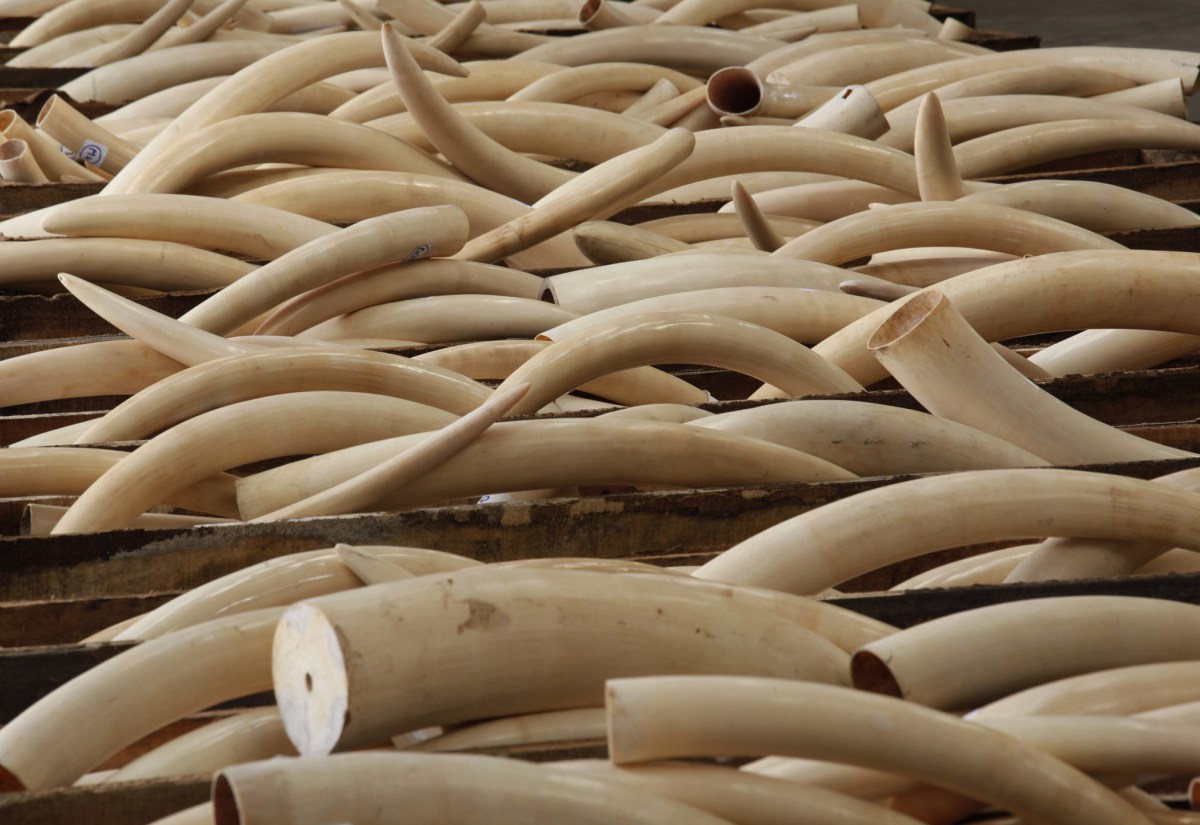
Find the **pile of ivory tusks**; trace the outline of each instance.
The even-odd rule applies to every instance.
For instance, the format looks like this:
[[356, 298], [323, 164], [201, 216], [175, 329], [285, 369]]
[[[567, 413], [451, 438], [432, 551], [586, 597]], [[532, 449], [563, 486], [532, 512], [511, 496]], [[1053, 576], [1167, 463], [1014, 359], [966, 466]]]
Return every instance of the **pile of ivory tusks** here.
[[[129, 338], [64, 346], [0, 362], [4, 406], [73, 397], [129, 395], [104, 416], [11, 445], [0, 454], [3, 496], [79, 496], [68, 509], [31, 508], [32, 533], [65, 533], [224, 520], [266, 520], [565, 494], [600, 485], [688, 488], [931, 473], [820, 507], [749, 538], [694, 571], [570, 559], [488, 566], [428, 549], [343, 547], [288, 556], [230, 575], [92, 639], [143, 641], [57, 690], [0, 730], [0, 791], [217, 771], [213, 805], [180, 814], [173, 822], [386, 822], [394, 810], [442, 823], [508, 811], [524, 821], [953, 822], [989, 804], [1028, 822], [1189, 822], [1135, 789], [1144, 778], [1200, 774], [1195, 732], [1197, 608], [1128, 597], [1058, 599], [971, 611], [901, 631], [811, 598], [862, 574], [926, 552], [988, 542], [1036, 541], [936, 568], [900, 588], [1195, 570], [1200, 540], [1196, 470], [1145, 481], [1048, 467], [1190, 456], [1081, 416], [1026, 379], [1149, 367], [1200, 349], [1196, 254], [1125, 250], [1104, 232], [1197, 225], [1195, 214], [1159, 198], [1089, 182], [982, 183], [981, 179], [1064, 157], [1122, 148], [1200, 149], [1200, 128], [1183, 120], [1200, 54], [1079, 47], [993, 54], [962, 41], [971, 31], [935, 21], [917, 0], [765, 5], [735, 0], [430, 2], [0, 0], [0, 13], [42, 16], [12, 42], [29, 48], [10, 65], [95, 66], [46, 105], [34, 125], [0, 112], [0, 174], [13, 181], [107, 181], [103, 193], [0, 223], [0, 271], [5, 289], [71, 293]], [[854, 394], [891, 374], [929, 413], [841, 399], [788, 400], [714, 415], [698, 406], [712, 397], [661, 366], [690, 363], [739, 371], [763, 383], [753, 400]], [[274, 687], [278, 707], [233, 714], [106, 774], [88, 772], [145, 735], [215, 704]], [[608, 737], [612, 762], [551, 765], [427, 753]], [[607, 220], [635, 203], [732, 199], [722, 210], [625, 224]], [[129, 297], [190, 289], [212, 293], [176, 320]], [[1026, 358], [995, 342], [1060, 330], [1087, 330]], [[696, 756], [774, 756], [747, 766], [627, 763]], [[312, 457], [239, 478], [230, 469], [297, 454]], [[612, 406], [593, 418], [499, 418]], [[90, 121], [69, 100], [125, 105]], [[385, 350], [436, 344], [412, 359]], [[254, 761], [287, 753], [325, 759]], [[587, 28], [572, 38], [530, 33]]]

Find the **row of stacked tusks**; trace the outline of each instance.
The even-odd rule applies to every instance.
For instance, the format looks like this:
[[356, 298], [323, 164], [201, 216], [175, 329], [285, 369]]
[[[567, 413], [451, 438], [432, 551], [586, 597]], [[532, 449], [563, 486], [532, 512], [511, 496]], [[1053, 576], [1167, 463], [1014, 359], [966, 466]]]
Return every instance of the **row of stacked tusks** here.
[[[1195, 214], [1160, 199], [1092, 182], [977, 180], [1059, 158], [1119, 148], [1200, 149], [1200, 128], [1182, 119], [1200, 54], [1078, 47], [993, 54], [963, 41], [971, 31], [932, 19], [917, 0], [874, 0], [846, 6], [780, 0], [377, 2], [2, 0], [0, 13], [42, 15], [12, 42], [28, 48], [11, 65], [96, 65], [62, 90], [71, 100], [126, 104], [92, 121], [56, 97], [33, 124], [3, 113], [5, 173], [15, 180], [106, 180], [103, 193], [3, 222], [0, 273], [5, 289], [68, 290], [129, 338], [53, 348], [0, 362], [4, 406], [69, 397], [130, 396], [103, 416], [7, 447], [0, 455], [3, 496], [79, 496], [65, 512], [36, 508], [33, 532], [94, 532], [144, 524], [276, 519], [569, 494], [595, 485], [683, 488], [932, 473], [817, 508], [754, 536], [693, 571], [566, 559], [487, 566], [429, 549], [341, 547], [279, 558], [201, 587], [94, 639], [142, 642], [58, 689], [0, 730], [0, 788], [7, 790], [217, 771], [212, 804], [174, 816], [177, 822], [384, 822], [403, 814], [436, 823], [503, 816], [515, 820], [950, 823], [990, 805], [1030, 823], [1193, 822], [1135, 789], [1145, 778], [1200, 774], [1194, 727], [1200, 607], [1129, 598], [1054, 599], [971, 611], [901, 631], [812, 598], [858, 575], [925, 552], [986, 542], [1035, 541], [923, 573], [900, 588], [1192, 570], [1200, 541], [1197, 470], [1146, 481], [1047, 467], [1190, 456], [1099, 423], [1056, 401], [1027, 378], [1149, 367], [1200, 349], [1195, 254], [1125, 250], [1104, 232], [1197, 225]], [[696, 364], [741, 372], [763, 383], [753, 400], [853, 394], [891, 374], [929, 413], [839, 399], [790, 400], [712, 415], [706, 392], [653, 365]], [[232, 714], [105, 775], [88, 772], [144, 735], [210, 706], [274, 687], [278, 707]], [[608, 737], [611, 761], [541, 766], [441, 751]], [[629, 225], [605, 220], [635, 204], [733, 198], [729, 207]], [[178, 320], [155, 313], [130, 297], [181, 289], [213, 292]], [[993, 341], [1058, 330], [1087, 330], [1026, 358]], [[697, 756], [773, 757], [746, 765], [639, 762]], [[228, 470], [295, 454], [313, 456], [240, 478]], [[593, 418], [499, 418], [604, 406]], [[459, 342], [408, 359], [384, 350]], [[587, 29], [570, 38], [528, 31]]]

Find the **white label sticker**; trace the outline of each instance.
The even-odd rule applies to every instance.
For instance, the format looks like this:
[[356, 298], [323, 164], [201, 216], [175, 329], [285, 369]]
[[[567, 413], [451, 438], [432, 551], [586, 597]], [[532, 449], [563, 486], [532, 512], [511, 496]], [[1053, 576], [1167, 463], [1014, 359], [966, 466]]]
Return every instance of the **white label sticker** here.
[[108, 154], [108, 147], [95, 141], [85, 140], [78, 154], [78, 159], [95, 166], [101, 166]]

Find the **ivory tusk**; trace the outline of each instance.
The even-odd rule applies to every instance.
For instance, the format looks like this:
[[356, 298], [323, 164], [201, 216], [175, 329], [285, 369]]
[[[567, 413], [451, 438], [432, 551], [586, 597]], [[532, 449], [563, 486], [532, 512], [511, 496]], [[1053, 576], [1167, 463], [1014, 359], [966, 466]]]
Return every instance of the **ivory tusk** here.
[[978, 430], [920, 412], [863, 402], [814, 400], [788, 402], [715, 415], [697, 421], [694, 425], [777, 443], [819, 457], [862, 476], [1039, 466], [1047, 463], [1034, 454]]
[[1191, 454], [1166, 447], [1116, 429], [1072, 409], [1028, 381], [996, 354], [940, 292], [926, 291], [913, 296], [876, 330], [867, 345], [882, 365], [932, 413], [984, 431], [1027, 450], [1056, 465], [1145, 460], [1182, 457]]
[[673, 25], [637, 27], [636, 31], [609, 29], [588, 32], [570, 38], [569, 44], [556, 39], [522, 52], [515, 58], [521, 60], [534, 60], [571, 66], [614, 61], [649, 63], [688, 72], [702, 73], [715, 71], [725, 66], [742, 66], [765, 52], [783, 45], [782, 41], [739, 34], [728, 30], [694, 26]]
[[179, 46], [205, 41], [241, 12], [248, 0], [224, 0], [186, 27], [169, 30], [147, 48], [151, 51]]
[[527, 394], [530, 384], [520, 384], [498, 390], [483, 404], [437, 431], [409, 450], [386, 460], [370, 470], [307, 498], [270, 513], [257, 517], [254, 521], [268, 521], [322, 515], [335, 515], [363, 510], [386, 493], [409, 484], [460, 452], [479, 437], [484, 431], [511, 410]]
[[980, 554], [936, 567], [912, 577], [889, 589], [897, 591], [916, 589], [957, 587], [978, 584], [1001, 584], [1004, 578], [1020, 561], [1031, 553], [1038, 544], [1024, 544]]
[[757, 73], [748, 68], [734, 66], [720, 69], [708, 79], [706, 98], [709, 108], [718, 115], [747, 117], [758, 116], [781, 118], [792, 120], [815, 110], [836, 97], [837, 90], [828, 86], [792, 85], [764, 82]]
[[1106, 329], [1089, 329], [1050, 345], [1032, 356], [1030, 360], [1056, 377], [1072, 374], [1091, 374], [1116, 371], [1149, 369], [1200, 350], [1200, 338], [1196, 335], [1146, 330]]
[[[1180, 547], [1195, 547], [1197, 542], [1188, 534], [1193, 525], [1182, 516], [1196, 499], [1195, 495], [1152, 483], [1076, 471], [1040, 469], [1002, 469], [956, 473], [944, 479], [934, 478], [904, 482], [844, 499], [779, 524], [725, 551], [694, 574], [702, 578], [769, 587], [796, 593], [816, 593], [887, 564], [929, 552], [983, 542], [1061, 536], [1095, 537], [1139, 541], [1151, 540]], [[931, 508], [943, 514], [973, 501], [971, 524], [934, 517]], [[853, 559], [841, 551], [846, 545], [864, 548]], [[888, 535], [887, 544], [870, 538]], [[1129, 504], [1115, 505], [1114, 496]]]
[[[613, 679], [606, 684], [610, 757], [617, 765], [657, 758], [735, 753], [745, 755], [773, 754], [824, 758], [884, 770], [893, 770], [989, 803], [1036, 822], [1077, 823], [1145, 823], [1145, 819], [1123, 799], [1066, 764], [1018, 740], [912, 703], [831, 686], [772, 679], [722, 676], [663, 676]], [[940, 747], [928, 748], [925, 743], [936, 740]]]
[[993, 204], [1013, 207], [1049, 216], [1098, 233], [1200, 225], [1200, 217], [1183, 207], [1161, 198], [1121, 187], [1094, 181], [1044, 180], [1013, 183], [972, 193], [961, 198], [960, 202]]
[[[1060, 65], [1049, 71], [1039, 66], [1016, 67], [991, 71], [961, 79], [930, 90], [936, 92], [943, 103], [960, 98], [1017, 95], [1043, 95], [1061, 97], [1090, 97], [1137, 87], [1135, 82], [1121, 75], [1086, 66]], [[920, 100], [919, 96], [891, 109], [888, 115], [889, 122], [905, 121], [916, 112]], [[888, 137], [883, 142], [894, 145]]]
[[47, 183], [48, 179], [36, 162], [26, 141], [19, 139], [5, 139], [0, 145], [0, 175], [7, 181], [15, 183]]
[[85, 491], [55, 527], [52, 534], [116, 529], [172, 492], [221, 470], [268, 458], [307, 452], [319, 453], [388, 436], [436, 429], [453, 419], [452, 414], [410, 401], [365, 393], [303, 392], [239, 402], [189, 419], [147, 442]]
[[629, 3], [612, 2], [612, 0], [586, 0], [579, 9], [578, 18], [580, 23], [589, 30], [637, 26], [651, 22], [658, 17], [659, 12]]
[[618, 210], [631, 193], [639, 190], [648, 182], [680, 165], [692, 152], [695, 140], [689, 131], [676, 129], [667, 132], [649, 145], [621, 154], [581, 174], [535, 203], [532, 211], [467, 242], [455, 257], [461, 260], [494, 261], [544, 241], [584, 220], [604, 217]]
[[61, 7], [47, 10], [45, 14], [38, 13], [27, 15], [39, 18], [16, 34], [11, 44], [17, 47], [35, 46], [67, 33], [111, 23], [137, 21], [153, 13], [159, 6], [158, 2], [131, 3], [126, 0], [94, 1], [90, 3], [84, 2], [62, 3]]
[[[337, 0], [342, 8], [357, 26], [364, 31], [379, 31], [382, 27], [382, 21], [363, 6], [351, 0]], [[447, 52], [450, 50], [442, 49]]]
[[248, 354], [210, 361], [174, 374], [137, 393], [108, 412], [80, 435], [77, 443], [94, 443], [143, 439], [194, 416], [228, 404], [281, 393], [316, 390], [371, 393], [401, 398], [461, 415], [481, 405], [491, 393], [486, 387], [433, 365], [419, 364], [386, 354], [360, 351], [297, 351], [289, 348]]
[[862, 85], [851, 85], [840, 91], [830, 100], [817, 107], [796, 122], [795, 126], [826, 129], [874, 140], [889, 130], [888, 121], [871, 95]]
[[683, 119], [697, 111], [703, 104], [705, 100], [705, 87], [701, 86], [690, 90], [662, 103], [643, 114], [641, 119], [648, 123], [666, 127], [682, 124]]
[[1119, 243], [1062, 221], [1022, 210], [988, 204], [932, 201], [928, 202], [890, 205], [883, 209], [853, 214], [815, 229], [791, 241], [772, 254], [778, 257], [791, 257], [837, 265], [882, 251], [923, 246], [965, 246], [1019, 255], [1041, 255], [1053, 252], [1084, 250], [1124, 250]]
[[472, 262], [443, 259], [426, 259], [407, 264], [369, 270], [351, 275], [304, 293], [280, 305], [256, 330], [257, 334], [292, 335], [340, 315], [387, 302], [449, 294], [488, 294], [516, 298], [537, 299], [544, 279], [518, 270]]
[[447, 159], [471, 178], [492, 189], [526, 202], [531, 203], [574, 177], [573, 173], [543, 164], [512, 152], [477, 130], [440, 96], [426, 78], [395, 29], [386, 25], [383, 30], [383, 47], [392, 79], [407, 109], [430, 140]]
[[532, 381], [535, 386], [513, 414], [532, 412], [559, 395], [592, 378], [622, 369], [653, 363], [703, 363], [744, 372], [792, 394], [823, 394], [859, 391], [858, 385], [810, 354], [805, 347], [780, 334], [757, 325], [717, 315], [663, 313], [624, 317], [618, 322], [583, 331], [555, 343], [537, 355], [508, 377], [506, 385]]
[[140, 148], [122, 139], [85, 117], [55, 94], [47, 101], [38, 114], [36, 126], [62, 144], [77, 156], [111, 174], [118, 173]]
[[133, 57], [145, 51], [169, 30], [187, 11], [194, 0], [167, 0], [151, 15], [142, 22], [137, 27], [114, 44], [103, 48], [92, 60], [92, 65], [105, 65]]
[[[960, 45], [931, 38], [887, 40], [866, 45], [854, 44], [826, 50], [811, 54], [771, 72], [767, 78], [773, 82], [824, 85], [863, 85], [912, 70], [962, 60], [972, 56], [964, 53]], [[869, 59], [864, 58], [869, 49]]]
[[[868, 275], [902, 287], [910, 287], [917, 289], [945, 282], [955, 277], [996, 264], [1015, 260], [1015, 255], [963, 248], [934, 247], [903, 250], [899, 256], [884, 253], [873, 255], [869, 263], [850, 268], [858, 275]], [[877, 282], [872, 282], [871, 289], [888, 289]]]
[[680, 90], [668, 78], [661, 78], [652, 86], [641, 95], [637, 101], [622, 110], [623, 116], [640, 118], [659, 105], [676, 97], [680, 94]]
[[7, 139], [19, 139], [24, 141], [38, 166], [49, 179], [56, 181], [71, 177], [94, 181], [102, 180], [101, 176], [72, 160], [60, 151], [60, 146], [43, 133], [36, 130], [11, 109], [2, 109], [0, 113], [0, 133]]
[[698, 81], [682, 72], [642, 63], [621, 63], [617, 62], [570, 67], [534, 80], [508, 96], [511, 101], [534, 101], [567, 102], [597, 91], [623, 89], [645, 91], [661, 80], [667, 80], [683, 93], [703, 85]]
[[[547, 36], [510, 30], [484, 22], [479, 25], [474, 32], [461, 47], [462, 51], [476, 55], [507, 58], [552, 40]], [[401, 23], [426, 36], [435, 36], [454, 20], [454, 13], [440, 3], [429, 0], [380, 0], [376, 6]]]
[[890, 302], [906, 296], [917, 290], [917, 287], [913, 287], [902, 284], [894, 284], [884, 285], [874, 281], [866, 281], [854, 279], [850, 279], [839, 284], [839, 289], [846, 294], [870, 298], [881, 301]]
[[338, 232], [318, 238], [293, 250], [234, 283], [180, 317], [182, 322], [224, 335], [299, 293], [321, 286], [347, 274], [394, 262], [446, 256], [460, 250], [467, 235], [467, 218], [461, 210], [451, 205], [400, 211], [365, 220]]
[[1119, 149], [1164, 149], [1195, 150], [1200, 148], [1200, 126], [1187, 122], [1170, 122], [1155, 120], [1121, 120], [1119, 128], [1114, 128], [1112, 121], [1101, 119], [1075, 119], [1032, 124], [1004, 130], [959, 144], [954, 151], [964, 178], [972, 179], [996, 175], [1050, 161], [1081, 154]]
[[1176, 77], [1163, 80], [1095, 95], [1094, 99], [1098, 102], [1106, 102], [1132, 106], [1169, 115], [1183, 119], [1187, 119], [1187, 103], [1182, 84]]
[[190, 195], [166, 194], [132, 194], [102, 198], [85, 198], [58, 205], [43, 218], [42, 227], [51, 233], [73, 237], [126, 238], [174, 242], [210, 249], [220, 249], [254, 258], [273, 260], [300, 246], [337, 230], [333, 225], [287, 211], [238, 200], [233, 201]]
[[[885, 0], [861, 0], [857, 3], [863, 26], [870, 28], [900, 25], [918, 27], [926, 31], [936, 32], [940, 24], [933, 20], [916, 4], [896, 3]], [[758, 0], [682, 0], [662, 14], [656, 22], [677, 25], [704, 25], [744, 10], [762, 5]], [[810, 11], [841, 5], [840, 0], [778, 0], [784, 5], [775, 7], [798, 11]]]
[[365, 585], [384, 583], [412, 578], [413, 574], [405, 567], [364, 552], [359, 548], [348, 545], [338, 544], [335, 549], [338, 559], [349, 570]]
[[[303, 755], [317, 755], [429, 725], [532, 712], [595, 706], [607, 677], [651, 671], [769, 673], [832, 682], [843, 680], [844, 653], [809, 631], [714, 593], [676, 583], [673, 576], [628, 577], [569, 570], [480, 569], [374, 586], [355, 592], [351, 601], [334, 594], [292, 606], [280, 623], [272, 659], [276, 692], [288, 735]], [[500, 664], [531, 644], [548, 653], [517, 668]], [[437, 681], [437, 691], [406, 691], [413, 667]], [[380, 619], [385, 604], [412, 630], [397, 638]], [[716, 623], [722, 627], [721, 633], [695, 633]], [[453, 680], [437, 676], [451, 671], [461, 675]], [[636, 629], [637, 645], [626, 639]], [[762, 631], [769, 623], [774, 629], [768, 637]]]
[[472, 0], [462, 9], [436, 34], [426, 38], [427, 44], [450, 55], [462, 47], [479, 26], [487, 21], [488, 15], [485, 7], [476, 0]]
[[574, 228], [572, 234], [576, 247], [592, 262], [599, 265], [621, 263], [657, 257], [675, 252], [689, 251], [695, 249], [692, 245], [655, 232], [610, 221], [585, 221]]
[[[755, 201], [766, 214], [777, 216], [788, 216], [823, 223], [831, 222], [848, 215], [864, 211], [873, 203], [895, 204], [912, 202], [917, 199], [913, 195], [873, 184], [854, 180], [839, 180], [803, 184], [762, 191], [754, 195]], [[721, 212], [732, 211], [726, 206], [722, 206]]]
[[424, 741], [406, 749], [413, 752], [447, 752], [501, 748], [535, 744], [544, 744], [602, 739], [606, 736], [606, 722], [603, 707], [572, 709], [506, 717], [470, 725]]
[[755, 201], [741, 184], [735, 180], [731, 187], [731, 196], [738, 219], [756, 248], [768, 252], [772, 252], [787, 243], [774, 229]]
[[[0, 730], [0, 787], [5, 791], [46, 789], [70, 784], [101, 761], [166, 724], [226, 700], [252, 694], [272, 687], [267, 649], [283, 608], [270, 608], [201, 624], [139, 645], [92, 667], [30, 706]], [[173, 675], [171, 690], [154, 690], [165, 672]], [[54, 746], [76, 733], [84, 737], [69, 749]], [[103, 715], [95, 712], [100, 705], [108, 709]]]
[[[38, 536], [49, 535], [53, 527], [61, 518], [68, 508], [63, 506], [40, 504], [27, 504], [22, 514], [21, 535]], [[176, 513], [144, 513], [132, 522], [131, 527], [150, 529], [188, 527], [207, 524], [228, 523], [234, 520], [207, 516], [192, 516]], [[88, 641], [104, 641], [108, 639], [89, 638]]]
[[[1084, 673], [1133, 665], [1194, 659], [1196, 655], [1194, 626], [1200, 619], [1200, 608], [1188, 604], [1148, 598], [1100, 596], [1069, 596], [990, 606], [932, 620], [862, 646], [852, 659], [852, 676], [858, 688], [904, 698], [918, 704], [945, 709], [974, 707], [1032, 686]], [[968, 671], [965, 665], [982, 661], [1006, 663], [1004, 668]]]
[[499, 810], [519, 821], [567, 821], [584, 825], [731, 825], [726, 820], [655, 794], [595, 778], [574, 775], [515, 760], [473, 755], [394, 753], [337, 754], [326, 759], [276, 759], [233, 766], [217, 774], [214, 783], [214, 809], [217, 824], [261, 825], [289, 817], [295, 825], [316, 825], [323, 822], [354, 822], [363, 825], [382, 825], [400, 816], [414, 825], [462, 825], [492, 816]]
[[989, 703], [971, 712], [967, 718], [980, 720], [1004, 717], [1027, 717], [1047, 715], [1109, 715], [1124, 716], [1192, 701], [1197, 697], [1195, 680], [1200, 671], [1196, 662], [1163, 662], [1151, 664], [1142, 664], [1095, 671], [1038, 684]]
[[[494, 493], [498, 490], [532, 490], [606, 484], [713, 486], [852, 477], [847, 471], [812, 457], [774, 445], [696, 428], [650, 421], [565, 419], [560, 421], [500, 422], [477, 443], [424, 478], [421, 487], [398, 491], [376, 504], [389, 510]], [[419, 437], [389, 440], [308, 459], [242, 479], [239, 485], [239, 506], [244, 518], [253, 518], [335, 484], [420, 441]], [[599, 439], [598, 443], [586, 443], [587, 438]]]
[[94, 26], [60, 35], [35, 46], [27, 47], [4, 64], [10, 67], [66, 67], [66, 63], [77, 63], [77, 56], [99, 45], [116, 42], [122, 36], [136, 27], [136, 23], [116, 23]]
[[922, 201], [957, 201], [965, 194], [965, 188], [957, 167], [955, 157], [941, 104], [935, 92], [929, 92], [922, 100], [915, 125], [914, 152], [918, 185]]

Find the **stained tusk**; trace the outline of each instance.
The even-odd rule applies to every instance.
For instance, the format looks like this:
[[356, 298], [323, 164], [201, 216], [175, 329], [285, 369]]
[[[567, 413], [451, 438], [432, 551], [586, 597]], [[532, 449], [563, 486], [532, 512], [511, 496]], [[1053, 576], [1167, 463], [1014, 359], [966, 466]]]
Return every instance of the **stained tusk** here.
[[756, 248], [771, 253], [785, 244], [786, 240], [776, 232], [751, 196], [739, 182], [734, 181], [731, 187], [731, 196], [738, 219]]
[[[833, 760], [883, 770], [893, 770], [1008, 810], [1032, 821], [1079, 824], [1101, 822], [1144, 825], [1145, 819], [1120, 797], [1064, 763], [1018, 740], [915, 704], [831, 686], [772, 679], [722, 676], [664, 676], [612, 679], [606, 685], [610, 758], [618, 765], [658, 758], [720, 754], [805, 756]], [[927, 748], [928, 741], [938, 741], [938, 748]]]
[[[1198, 499], [1194, 494], [1169, 489], [1164, 485], [1076, 471], [1040, 469], [1001, 469], [956, 473], [944, 479], [934, 478], [904, 482], [841, 500], [779, 524], [748, 539], [704, 565], [695, 575], [714, 580], [769, 587], [796, 593], [816, 593], [887, 564], [932, 551], [990, 541], [1041, 538], [1046, 535], [1088, 537], [1167, 543], [1180, 547], [1198, 547], [1198, 539], [1191, 534], [1197, 525], [1168, 512], [1187, 512]], [[969, 525], [936, 517], [930, 507], [943, 514], [972, 501], [973, 517]], [[858, 546], [870, 550], [850, 559], [840, 548]], [[889, 535], [887, 544], [872, 540], [871, 536]]]
[[[389, 509], [406, 508], [509, 490], [534, 490], [604, 484], [712, 486], [853, 477], [846, 471], [819, 459], [778, 446], [697, 428], [652, 421], [566, 419], [558, 421], [500, 422], [477, 443], [427, 476], [419, 487], [398, 491], [374, 505]], [[419, 442], [422, 437], [407, 437], [369, 444], [303, 460], [244, 478], [239, 483], [239, 506], [244, 518], [254, 518], [344, 480]]]
[[974, 192], [959, 199], [964, 203], [987, 203], [1018, 208], [1052, 217], [1098, 233], [1193, 226], [1200, 224], [1200, 217], [1186, 208], [1161, 198], [1121, 187], [1093, 181], [1044, 180], [1018, 182]]
[[439, 206], [400, 211], [361, 221], [353, 226], [298, 247], [236, 282], [181, 316], [182, 322], [224, 335], [299, 293], [321, 286], [344, 275], [394, 262], [446, 256], [460, 250], [469, 230], [465, 214], [455, 206]]
[[963, 182], [957, 168], [955, 157], [940, 101], [935, 93], [929, 92], [922, 100], [915, 125], [914, 148], [918, 182], [922, 201], [956, 201], [965, 194]]
[[0, 145], [0, 175], [4, 180], [15, 183], [47, 183], [48, 179], [35, 160], [27, 142], [20, 139], [5, 139]]
[[281, 393], [315, 390], [376, 393], [409, 400], [461, 415], [473, 410], [491, 395], [489, 388], [434, 365], [420, 364], [388, 354], [360, 351], [312, 351], [287, 348], [257, 352], [209, 361], [165, 378], [117, 405], [80, 435], [76, 443], [94, 443], [143, 439], [192, 417], [230, 403]]
[[485, 430], [511, 410], [528, 392], [530, 384], [518, 384], [499, 389], [483, 404], [432, 434], [411, 449], [386, 460], [370, 470], [314, 495], [268, 514], [257, 517], [254, 521], [266, 521], [322, 515], [335, 515], [363, 510], [386, 493], [409, 484], [460, 452], [479, 437]]
[[[619, 673], [711, 671], [788, 675], [792, 678], [837, 682], [843, 679], [844, 653], [810, 631], [711, 592], [676, 583], [674, 576], [629, 577], [578, 571], [479, 568], [356, 590], [349, 600], [337, 593], [292, 606], [281, 622], [275, 644], [273, 671], [279, 705], [290, 738], [303, 755], [318, 755], [430, 725], [531, 712], [595, 706], [603, 694], [603, 681]], [[515, 669], [501, 664], [536, 639], [538, 648], [555, 654]], [[406, 691], [413, 667], [437, 680], [437, 691]], [[403, 618], [407, 633], [395, 637], [379, 612], [387, 604]], [[725, 628], [720, 634], [704, 633], [716, 622]], [[436, 678], [447, 672], [460, 674], [458, 678]], [[631, 632], [640, 640], [636, 645], [626, 641]], [[774, 628], [769, 639], [762, 631], [768, 624]], [[555, 622], [543, 622], [544, 615], [559, 617]]]
[[1019, 255], [1041, 255], [1053, 252], [1084, 250], [1124, 250], [1119, 243], [1059, 220], [1012, 208], [979, 203], [935, 202], [890, 205], [882, 209], [853, 214], [815, 229], [793, 240], [772, 254], [778, 257], [791, 257], [837, 265], [882, 251], [923, 246], [965, 246]]
[[[1075, 675], [1131, 665], [1194, 659], [1196, 655], [1195, 626], [1200, 619], [1200, 608], [1188, 604], [1148, 598], [1101, 596], [1070, 596], [1034, 600], [1021, 604], [999, 604], [935, 619], [865, 645], [852, 658], [852, 673], [856, 687], [903, 698], [915, 703], [944, 709], [973, 707], [1033, 686]], [[1004, 669], [968, 671], [962, 667], [970, 661], [1005, 661]], [[1147, 638], [1151, 628], [1168, 631]]]
[[889, 130], [889, 124], [875, 100], [862, 85], [851, 85], [840, 91], [831, 99], [817, 107], [795, 122], [795, 126], [826, 129], [874, 140]]
[[585, 221], [572, 229], [572, 236], [576, 246], [592, 263], [603, 265], [649, 259], [672, 253], [693, 250], [692, 245], [655, 232], [610, 221]]
[[997, 355], [941, 293], [926, 290], [907, 301], [879, 327], [867, 344], [881, 364], [933, 414], [980, 429], [1058, 465], [1145, 460], [1182, 457], [1191, 454], [1160, 445], [1124, 432], [1078, 412], [1032, 384]]
[[776, 443], [820, 457], [861, 476], [1039, 466], [1047, 463], [1034, 454], [978, 430], [921, 412], [862, 402], [812, 399], [800, 402], [790, 402], [709, 416], [694, 425]]
[[19, 139], [24, 141], [38, 166], [50, 180], [57, 181], [67, 177], [76, 177], [84, 180], [99, 181], [103, 179], [100, 175], [75, 162], [62, 153], [59, 145], [45, 134], [33, 128], [12, 109], [2, 109], [0, 113], [0, 133], [9, 140]]
[[437, 429], [455, 418], [449, 413], [405, 400], [363, 393], [301, 392], [240, 402], [191, 418], [145, 443], [84, 492], [54, 529], [52, 534], [117, 529], [174, 491], [221, 470], [264, 459], [307, 452], [319, 453], [394, 435]]

